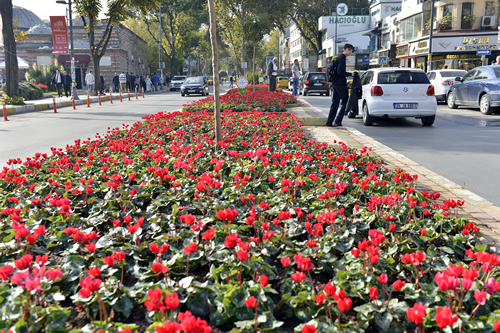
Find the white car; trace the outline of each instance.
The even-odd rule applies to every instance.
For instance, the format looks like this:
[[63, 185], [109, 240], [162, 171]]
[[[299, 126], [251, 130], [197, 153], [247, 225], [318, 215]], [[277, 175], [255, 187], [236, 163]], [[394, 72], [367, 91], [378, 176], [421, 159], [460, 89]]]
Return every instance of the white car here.
[[438, 101], [446, 101], [447, 95], [449, 91], [451, 86], [459, 82], [455, 80], [457, 77], [462, 78], [468, 72], [464, 70], [454, 69], [447, 69], [445, 70], [438, 70], [428, 71], [427, 75], [431, 83], [435, 88], [435, 96]]
[[186, 80], [187, 77], [185, 76], [174, 76], [171, 81], [170, 91], [175, 90], [180, 90], [180, 89], [182, 85]]
[[360, 101], [364, 125], [371, 126], [377, 117], [391, 118], [414, 117], [421, 120], [424, 126], [429, 126], [433, 124], [437, 110], [437, 103], [435, 95], [434, 87], [423, 70], [414, 68], [375, 68], [367, 71], [361, 78], [362, 90], [362, 97]]

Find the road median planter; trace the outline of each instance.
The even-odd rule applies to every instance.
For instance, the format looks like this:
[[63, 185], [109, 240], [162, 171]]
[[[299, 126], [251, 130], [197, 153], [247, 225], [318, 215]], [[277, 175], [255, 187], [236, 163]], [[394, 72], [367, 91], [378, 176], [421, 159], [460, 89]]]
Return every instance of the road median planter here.
[[370, 156], [370, 148], [352, 150], [340, 141], [335, 145], [307, 140], [301, 121], [292, 113], [248, 111], [222, 112], [222, 140], [216, 150], [213, 112], [203, 110], [153, 114], [124, 129], [112, 129], [93, 140], [78, 140], [64, 149], [52, 148], [52, 156], [38, 154], [24, 162], [14, 158], [0, 173], [0, 296], [1, 330], [29, 331], [86, 332], [245, 332], [259, 331], [280, 332], [416, 332], [432, 331], [492, 332], [499, 326], [500, 282], [496, 281], [500, 259], [493, 247], [479, 243], [480, 230], [467, 219], [457, 217], [457, 210], [464, 202], [440, 199], [440, 194], [416, 191], [416, 178], [402, 170], [389, 171], [380, 159]]

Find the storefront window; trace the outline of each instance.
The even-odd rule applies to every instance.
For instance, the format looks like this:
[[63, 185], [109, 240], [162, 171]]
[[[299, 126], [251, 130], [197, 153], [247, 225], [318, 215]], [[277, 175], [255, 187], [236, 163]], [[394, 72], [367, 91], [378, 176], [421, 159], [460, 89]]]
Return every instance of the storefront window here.
[[432, 61], [431, 68], [432, 70], [443, 69], [460, 69], [469, 71], [474, 68], [482, 65], [481, 58], [471, 58], [467, 59], [448, 59], [436, 60]]
[[423, 25], [422, 23], [423, 17], [421, 13], [414, 16], [410, 17], [405, 20], [401, 21], [399, 34], [400, 38], [400, 42], [404, 42], [413, 40], [422, 37], [422, 29]]

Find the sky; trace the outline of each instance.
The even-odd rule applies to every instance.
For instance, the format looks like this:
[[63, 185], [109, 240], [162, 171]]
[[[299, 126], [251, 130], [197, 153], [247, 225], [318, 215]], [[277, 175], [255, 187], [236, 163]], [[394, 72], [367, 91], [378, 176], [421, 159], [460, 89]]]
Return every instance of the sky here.
[[[49, 16], [65, 16], [66, 14], [67, 5], [59, 4], [56, 3], [56, 0], [12, 0], [13, 5], [23, 7], [33, 12], [43, 20], [49, 20]], [[103, 3], [103, 11], [107, 10], [106, 0], [101, 0], [101, 3]]]

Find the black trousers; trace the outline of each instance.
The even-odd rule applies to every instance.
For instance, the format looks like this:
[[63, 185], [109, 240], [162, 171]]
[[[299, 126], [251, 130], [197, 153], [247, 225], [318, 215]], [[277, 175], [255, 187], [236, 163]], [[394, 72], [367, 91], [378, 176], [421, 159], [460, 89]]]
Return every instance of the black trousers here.
[[62, 97], [62, 85], [64, 84], [60, 83], [56, 83], [57, 93], [58, 93], [58, 97]]
[[67, 97], [71, 96], [71, 84], [64, 84], [64, 88], [65, 96]]
[[269, 78], [269, 91], [275, 91], [276, 89], [276, 76], [272, 75], [270, 75]]

